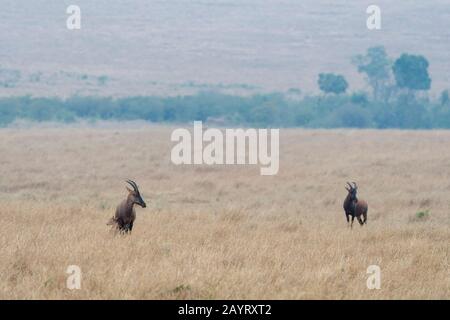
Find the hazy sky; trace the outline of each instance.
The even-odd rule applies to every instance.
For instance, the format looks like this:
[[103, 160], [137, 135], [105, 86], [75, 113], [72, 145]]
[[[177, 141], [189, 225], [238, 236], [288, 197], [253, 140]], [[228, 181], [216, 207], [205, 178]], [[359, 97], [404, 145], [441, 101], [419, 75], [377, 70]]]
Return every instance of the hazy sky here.
[[[304, 92], [317, 91], [317, 74], [321, 72], [340, 72], [349, 79], [351, 89], [363, 88], [365, 84], [350, 63], [351, 57], [375, 45], [385, 45], [389, 54], [394, 58], [405, 52], [425, 55], [430, 62], [430, 70], [433, 80], [432, 89], [435, 93], [450, 86], [450, 0], [409, 1], [375, 1], [381, 8], [382, 30], [370, 31], [366, 28], [366, 8], [374, 1], [298, 0], [273, 1], [269, 0], [196, 1], [180, 0], [151, 1], [145, 0], [114, 1], [106, 0], [32, 0], [0, 0], [0, 66], [9, 70], [20, 70], [23, 76], [16, 88], [2, 89], [1, 95], [31, 92], [37, 95], [83, 93], [110, 94], [118, 95], [155, 93], [172, 94], [184, 89], [189, 83], [217, 85], [248, 84], [263, 90], [285, 90], [292, 87], [299, 88]], [[81, 30], [70, 31], [66, 27], [66, 7], [76, 3], [81, 9]], [[106, 75], [112, 79], [107, 85], [100, 87], [77, 80], [77, 74], [92, 76]], [[27, 83], [28, 75], [41, 72], [45, 80], [38, 83]]]

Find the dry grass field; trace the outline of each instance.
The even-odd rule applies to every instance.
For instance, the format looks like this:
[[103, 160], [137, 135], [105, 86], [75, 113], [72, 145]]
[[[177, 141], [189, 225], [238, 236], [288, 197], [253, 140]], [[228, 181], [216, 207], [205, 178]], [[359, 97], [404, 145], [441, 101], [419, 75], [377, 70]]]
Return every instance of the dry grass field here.
[[[173, 166], [170, 161], [172, 127], [144, 126], [140, 127], [0, 129], [0, 299], [228, 299], [232, 298], [269, 299], [450, 299], [449, 260], [450, 224], [450, 131], [304, 130], [280, 130], [280, 170], [277, 176], [259, 176], [259, 166]], [[132, 235], [114, 235], [106, 225], [116, 206], [126, 195], [124, 179], [136, 179], [147, 205], [146, 209], [139, 208]], [[361, 228], [356, 222], [353, 230], [347, 229], [342, 203], [346, 193], [344, 187], [346, 180], [358, 182], [360, 196], [369, 202], [368, 225]], [[367, 267], [373, 263], [381, 267], [381, 290], [370, 290], [366, 288]], [[68, 265], [78, 265], [82, 271], [81, 290], [68, 290], [66, 286]], [[416, 212], [427, 210], [429, 214], [421, 218]]]

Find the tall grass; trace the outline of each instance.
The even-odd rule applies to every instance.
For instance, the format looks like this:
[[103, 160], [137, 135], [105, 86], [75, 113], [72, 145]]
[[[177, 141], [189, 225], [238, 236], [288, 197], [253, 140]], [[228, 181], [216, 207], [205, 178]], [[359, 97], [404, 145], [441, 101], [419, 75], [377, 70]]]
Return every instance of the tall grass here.
[[[170, 161], [170, 127], [143, 126], [137, 129], [130, 128], [0, 129], [1, 178], [0, 183], [0, 298], [5, 299], [132, 299], [199, 299], [237, 298], [298, 299], [392, 299], [449, 299], [448, 263], [450, 230], [449, 174], [445, 169], [450, 159], [450, 132], [350, 130], [281, 130], [280, 174], [270, 177], [260, 176], [258, 166], [173, 166]], [[106, 223], [126, 193], [124, 181], [127, 177], [136, 180], [149, 207], [138, 210], [132, 236], [117, 236], [110, 232]], [[358, 182], [360, 195], [369, 202], [368, 225], [348, 230], [342, 206], [346, 180]], [[381, 268], [381, 290], [370, 290], [366, 288], [367, 266], [376, 264]], [[82, 271], [81, 290], [66, 289], [68, 265], [78, 265]], [[411, 221], [410, 217], [423, 210], [432, 212], [427, 220]]]

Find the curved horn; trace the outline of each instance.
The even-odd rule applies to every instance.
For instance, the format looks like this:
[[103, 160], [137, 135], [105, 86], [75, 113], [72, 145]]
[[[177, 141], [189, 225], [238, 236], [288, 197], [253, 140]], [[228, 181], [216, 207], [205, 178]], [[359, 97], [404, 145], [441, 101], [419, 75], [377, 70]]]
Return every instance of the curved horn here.
[[357, 186], [355, 182], [352, 182], [354, 186], [355, 189], [357, 189]]
[[347, 183], [351, 190], [352, 189], [353, 189], [352, 185], [348, 182]]
[[127, 180], [126, 182], [128, 183], [133, 187], [134, 191], [139, 192], [138, 189], [138, 188], [135, 182], [131, 180]]

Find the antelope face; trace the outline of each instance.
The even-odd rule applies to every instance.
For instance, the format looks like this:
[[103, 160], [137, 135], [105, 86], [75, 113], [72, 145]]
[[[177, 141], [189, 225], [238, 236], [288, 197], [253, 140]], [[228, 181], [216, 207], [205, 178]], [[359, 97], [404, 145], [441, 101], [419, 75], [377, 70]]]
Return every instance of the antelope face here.
[[349, 188], [346, 187], [345, 189], [347, 190], [350, 196], [350, 200], [352, 201], [356, 201], [357, 199], [357, 187], [356, 183], [353, 182], [354, 185], [353, 186], [349, 183], [347, 181]]
[[356, 198], [357, 193], [356, 189], [352, 189], [349, 193], [350, 193], [350, 199], [353, 201], [357, 200], [357, 196]]
[[129, 180], [127, 181], [133, 188], [133, 190], [127, 187], [127, 189], [129, 192], [129, 198], [133, 203], [134, 204], [141, 206], [142, 208], [146, 208], [146, 204], [142, 198], [142, 197], [136, 184], [134, 181]]
[[142, 198], [140, 194], [133, 191], [131, 195], [132, 200], [134, 204], [141, 206], [142, 208], [146, 208], [146, 204]]

